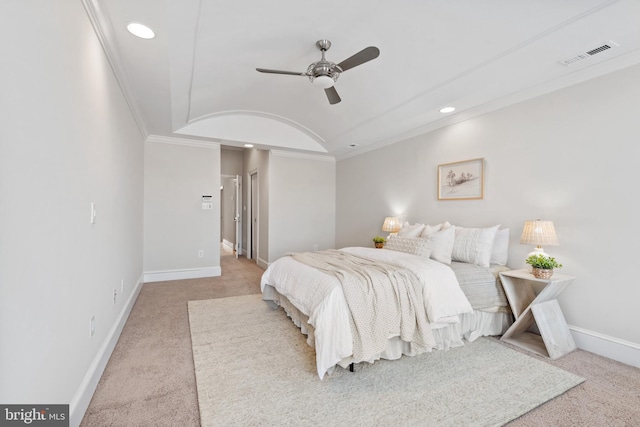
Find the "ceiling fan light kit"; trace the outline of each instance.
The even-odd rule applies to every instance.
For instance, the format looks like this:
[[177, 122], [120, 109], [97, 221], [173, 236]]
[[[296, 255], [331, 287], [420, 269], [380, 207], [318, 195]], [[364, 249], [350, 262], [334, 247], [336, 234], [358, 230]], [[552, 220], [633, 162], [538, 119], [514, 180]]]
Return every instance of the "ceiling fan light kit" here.
[[315, 85], [324, 89], [330, 104], [335, 104], [340, 102], [341, 100], [334, 86], [334, 85], [341, 73], [349, 69], [379, 57], [379, 49], [376, 47], [368, 47], [355, 54], [338, 64], [326, 60], [325, 53], [331, 46], [331, 41], [324, 39], [316, 42], [316, 45], [322, 54], [321, 60], [313, 63], [309, 65], [306, 72], [297, 72], [257, 68], [255, 70], [264, 73], [305, 76]]
[[[310, 79], [314, 85], [320, 87], [324, 89], [326, 89], [333, 86], [335, 82], [334, 78], [331, 77], [326, 75], [321, 75], [317, 77], [310, 76]], [[337, 76], [336, 74], [336, 78], [337, 80]]]

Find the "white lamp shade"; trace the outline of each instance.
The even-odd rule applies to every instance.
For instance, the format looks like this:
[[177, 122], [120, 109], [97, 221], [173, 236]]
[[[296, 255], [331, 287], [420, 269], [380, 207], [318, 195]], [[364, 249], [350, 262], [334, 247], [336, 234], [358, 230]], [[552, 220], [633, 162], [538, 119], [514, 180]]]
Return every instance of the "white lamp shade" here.
[[395, 233], [399, 231], [401, 227], [400, 220], [396, 217], [386, 217], [383, 224], [382, 229], [382, 231], [390, 232], [391, 233]]
[[333, 78], [330, 77], [325, 75], [320, 75], [322, 76], [315, 77], [313, 80], [313, 84], [324, 89], [326, 89], [333, 86], [335, 82]]

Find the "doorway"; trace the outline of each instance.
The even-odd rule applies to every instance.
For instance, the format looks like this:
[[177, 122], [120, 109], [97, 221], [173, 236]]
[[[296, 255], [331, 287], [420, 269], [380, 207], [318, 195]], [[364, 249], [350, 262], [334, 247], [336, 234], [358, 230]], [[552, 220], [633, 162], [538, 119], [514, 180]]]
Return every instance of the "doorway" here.
[[234, 218], [235, 218], [235, 175], [222, 175], [220, 181], [220, 232], [221, 254], [232, 254], [235, 250], [236, 242]]
[[241, 210], [242, 202], [241, 181], [242, 177], [238, 175], [221, 175], [221, 193], [220, 225], [221, 247], [221, 254], [226, 255], [233, 254], [237, 257], [242, 254], [242, 241], [241, 237], [242, 217], [242, 212]]

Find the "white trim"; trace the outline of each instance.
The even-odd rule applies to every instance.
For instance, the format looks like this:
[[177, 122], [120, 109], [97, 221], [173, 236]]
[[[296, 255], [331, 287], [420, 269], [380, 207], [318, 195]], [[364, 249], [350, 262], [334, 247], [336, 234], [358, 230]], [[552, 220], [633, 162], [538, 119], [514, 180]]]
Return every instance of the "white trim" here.
[[269, 267], [269, 263], [266, 261], [258, 257], [257, 261], [257, 265], [263, 268], [263, 269], [267, 269]]
[[117, 343], [122, 331], [140, 292], [143, 283], [141, 274], [135, 287], [131, 293], [127, 301], [98, 351], [96, 355], [79, 386], [70, 403], [70, 416], [69, 425], [73, 427], [79, 426], [88, 407], [102, 375]]
[[221, 276], [221, 269], [221, 266], [211, 267], [187, 269], [182, 269], [144, 272], [144, 283], [153, 282], [160, 282], [165, 281], [189, 279]]
[[189, 110], [189, 116], [187, 120], [187, 125], [211, 118], [214, 118], [226, 116], [251, 116], [258, 117], [279, 122], [289, 126], [308, 136], [320, 145], [326, 153], [326, 149], [322, 146], [326, 141], [321, 136], [302, 124], [286, 117], [264, 111], [248, 110], [227, 110], [210, 113], [193, 118], [190, 117], [191, 112]]
[[234, 243], [231, 242], [226, 239], [223, 239], [222, 244], [226, 247], [231, 250], [234, 250]]
[[270, 153], [275, 156], [296, 158], [314, 160], [318, 160], [330, 162], [335, 163], [336, 160], [335, 157], [328, 155], [315, 154], [298, 152], [281, 150], [274, 149], [270, 149]]
[[240, 146], [226, 145], [232, 143], [230, 140], [227, 144], [224, 140], [222, 141], [221, 142], [221, 149], [233, 151], [244, 151], [245, 148], [249, 148], [247, 147]]
[[151, 143], [160, 143], [176, 145], [185, 146], [189, 146], [201, 148], [212, 148], [219, 147], [222, 145], [218, 142], [194, 140], [185, 138], [171, 137], [155, 135], [149, 135], [145, 141]]
[[640, 345], [638, 344], [570, 325], [569, 326], [570, 330], [578, 348], [615, 360], [622, 363], [640, 368]]

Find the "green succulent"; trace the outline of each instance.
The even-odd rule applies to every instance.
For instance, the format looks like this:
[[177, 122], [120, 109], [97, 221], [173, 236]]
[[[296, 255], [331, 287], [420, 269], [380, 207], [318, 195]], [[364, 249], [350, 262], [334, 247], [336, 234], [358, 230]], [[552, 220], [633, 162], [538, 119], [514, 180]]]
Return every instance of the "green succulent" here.
[[378, 243], [385, 243], [386, 241], [385, 237], [377, 236], [373, 238], [373, 242]]
[[525, 262], [535, 268], [546, 269], [562, 268], [563, 267], [555, 258], [540, 254], [535, 254], [537, 255], [532, 255], [527, 258]]

